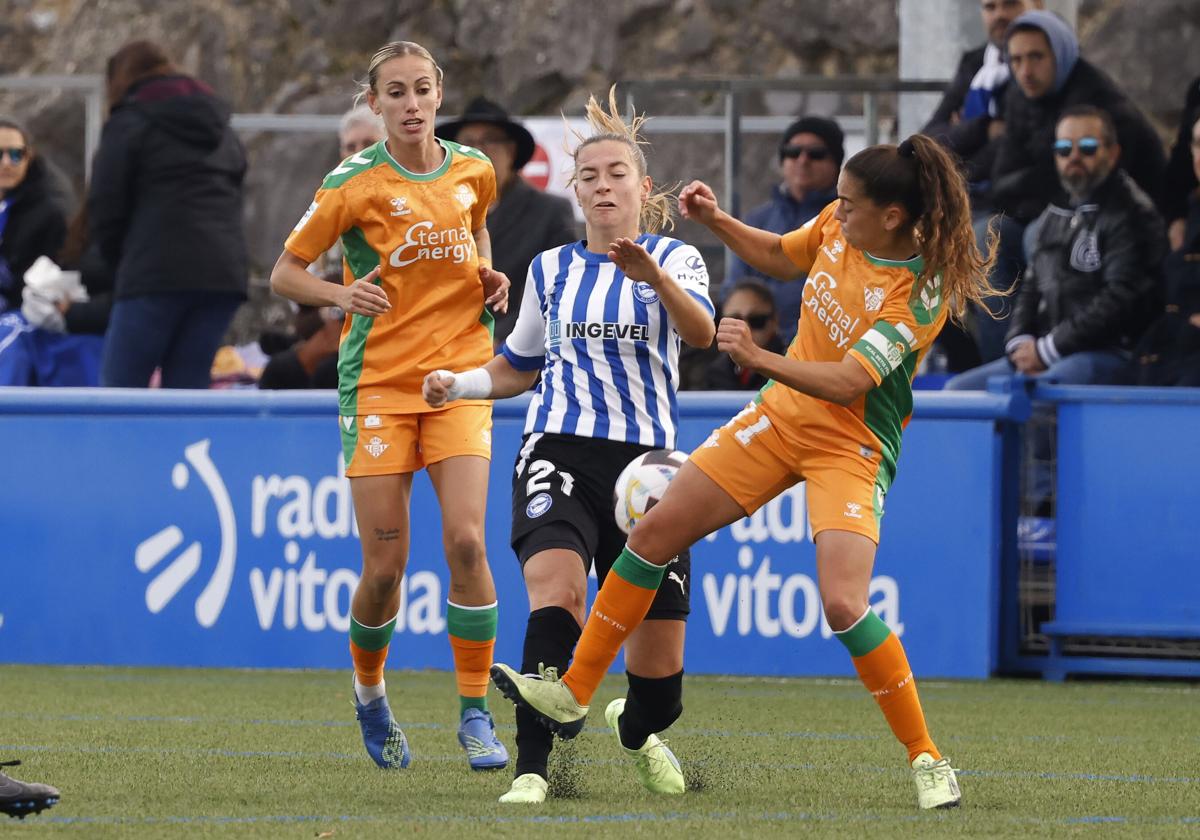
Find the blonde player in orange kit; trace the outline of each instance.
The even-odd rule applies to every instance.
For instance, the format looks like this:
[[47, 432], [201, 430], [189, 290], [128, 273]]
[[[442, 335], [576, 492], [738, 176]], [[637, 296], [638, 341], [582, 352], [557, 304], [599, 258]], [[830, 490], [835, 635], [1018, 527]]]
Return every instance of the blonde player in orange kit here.
[[799, 229], [782, 236], [747, 226], [720, 210], [711, 189], [697, 181], [680, 191], [681, 214], [706, 226], [752, 266], [775, 278], [807, 277], [798, 336], [784, 357], [756, 346], [745, 323], [725, 317], [718, 326], [717, 345], [739, 365], [771, 377], [756, 399], [691, 455], [660, 501], [635, 528], [623, 553], [601, 589], [577, 647], [574, 662], [560, 681], [530, 679], [497, 662], [491, 676], [507, 695], [566, 738], [580, 731], [593, 693], [629, 633], [640, 624], [669, 560], [704, 536], [749, 514], [790, 486], [804, 479], [816, 546], [819, 583], [826, 620], [851, 655], [862, 682], [875, 697], [897, 739], [906, 746], [921, 809], [954, 807], [961, 799], [954, 771], [929, 737], [912, 673], [899, 640], [868, 605], [868, 591], [886, 494], [894, 477], [902, 433], [912, 409], [911, 381], [920, 360], [951, 313], [961, 315], [967, 303], [993, 293], [986, 280], [996, 249], [984, 257], [975, 245], [965, 184], [952, 159], [931, 139], [919, 134], [898, 145], [872, 146], [849, 159], [839, 179], [837, 200]]
[[[507, 765], [507, 752], [496, 736], [485, 696], [497, 625], [496, 592], [485, 552], [484, 518], [491, 445], [491, 403], [468, 399], [435, 411], [422, 400], [422, 379], [433, 369], [475, 367], [492, 358], [491, 313], [506, 311], [509, 280], [491, 268], [491, 247], [484, 219], [497, 190], [492, 165], [480, 151], [434, 138], [435, 115], [442, 102], [442, 71], [426, 49], [410, 41], [385, 44], [371, 59], [364, 92], [367, 105], [384, 120], [387, 139], [349, 157], [327, 175], [314, 200], [289, 237], [270, 279], [274, 291], [303, 304], [341, 306], [349, 315], [342, 332], [338, 359], [340, 431], [363, 550], [363, 575], [352, 598], [350, 636], [356, 711], [368, 755], [382, 768], [406, 768], [412, 757], [404, 734], [391, 715], [382, 674], [397, 615], [409, 544], [409, 505], [413, 472], [426, 467], [439, 499], [450, 582], [447, 622], [460, 694], [459, 738], [472, 769], [498, 769]], [[336, 287], [309, 273], [306, 268], [340, 238], [345, 256], [344, 285]]]

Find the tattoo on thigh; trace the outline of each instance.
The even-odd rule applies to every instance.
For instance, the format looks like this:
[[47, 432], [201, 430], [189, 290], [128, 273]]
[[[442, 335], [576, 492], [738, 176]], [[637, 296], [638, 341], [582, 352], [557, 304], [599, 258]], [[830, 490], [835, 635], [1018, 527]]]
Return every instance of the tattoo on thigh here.
[[385, 542], [399, 540], [401, 533], [400, 529], [396, 528], [385, 529], [381, 528], [375, 528], [374, 533], [377, 540]]

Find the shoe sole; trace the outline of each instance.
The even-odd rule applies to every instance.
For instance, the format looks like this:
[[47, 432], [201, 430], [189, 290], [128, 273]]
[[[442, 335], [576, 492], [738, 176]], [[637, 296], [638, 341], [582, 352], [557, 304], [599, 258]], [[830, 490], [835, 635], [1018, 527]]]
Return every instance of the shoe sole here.
[[586, 716], [574, 721], [563, 723], [547, 716], [529, 704], [520, 693], [515, 684], [501, 669], [492, 666], [490, 673], [493, 682], [507, 700], [508, 699], [516, 705], [527, 710], [546, 728], [562, 740], [570, 740], [577, 736], [584, 728]]
[[508, 763], [507, 757], [503, 762], [488, 764], [480, 764], [472, 763], [468, 757], [468, 763], [471, 770], [479, 772], [492, 772], [497, 770], [501, 770], [507, 767]]
[[60, 801], [60, 797], [37, 797], [29, 799], [23, 799], [19, 801], [3, 803], [0, 807], [0, 813], [6, 814], [10, 817], [23, 820], [26, 816], [35, 815], [52, 807]]
[[492, 772], [505, 769], [507, 766], [507, 762], [491, 765], [473, 765], [469, 764], [470, 770], [478, 772]]

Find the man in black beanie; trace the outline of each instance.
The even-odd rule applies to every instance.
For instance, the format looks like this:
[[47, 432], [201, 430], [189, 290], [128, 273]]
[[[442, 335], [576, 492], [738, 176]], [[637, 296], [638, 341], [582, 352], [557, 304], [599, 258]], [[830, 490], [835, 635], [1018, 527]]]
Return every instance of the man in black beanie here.
[[[751, 226], [783, 234], [800, 227], [836, 198], [837, 179], [844, 156], [844, 134], [835, 121], [824, 117], [806, 116], [795, 121], [784, 131], [779, 149], [779, 158], [782, 180], [773, 190], [769, 201], [745, 214], [743, 221]], [[766, 284], [775, 298], [781, 336], [786, 346], [796, 334], [804, 285], [803, 278], [785, 282], [763, 275], [735, 256], [731, 273], [722, 284], [722, 298], [743, 280], [754, 279]]]

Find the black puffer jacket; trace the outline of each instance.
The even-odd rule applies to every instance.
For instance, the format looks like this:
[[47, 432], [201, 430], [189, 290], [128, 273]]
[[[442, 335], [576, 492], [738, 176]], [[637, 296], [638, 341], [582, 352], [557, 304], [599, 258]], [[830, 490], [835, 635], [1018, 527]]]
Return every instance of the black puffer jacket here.
[[[4, 308], [20, 309], [25, 272], [40, 255], [55, 258], [63, 244], [66, 233], [65, 211], [54, 194], [54, 187], [41, 157], [34, 157], [22, 182], [4, 197], [9, 204], [7, 222], [0, 237], [0, 257], [5, 261], [12, 283], [3, 289]], [[6, 270], [0, 265], [0, 272]]]
[[[990, 177], [999, 141], [990, 139], [988, 132], [992, 118], [986, 114], [969, 119], [954, 120], [954, 116], [961, 111], [974, 78], [982, 66], [987, 45], [963, 53], [956, 72], [936, 110], [921, 132], [936, 139], [960, 158], [963, 164], [964, 174], [969, 183], [986, 182]], [[1001, 96], [1007, 84], [998, 91]]]
[[1043, 212], [1030, 266], [1024, 276], [1012, 315], [1009, 340], [1024, 335], [1039, 337], [1038, 350], [1044, 364], [1081, 351], [1111, 349], [1129, 351], [1162, 306], [1163, 262], [1166, 251], [1165, 224], [1147, 195], [1123, 171], [1115, 170], [1088, 202], [1073, 209], [1052, 204]]
[[119, 299], [149, 293], [207, 291], [245, 295], [247, 286], [247, 254], [242, 225], [242, 184], [246, 168], [245, 153], [229, 122], [230, 108], [201, 83], [183, 75], [154, 78], [135, 85], [106, 122], [94, 166], [87, 207], [92, 233], [106, 262], [116, 267], [115, 296]]
[[1005, 93], [1005, 132], [997, 148], [993, 167], [990, 199], [997, 209], [1023, 222], [1031, 221], [1052, 201], [1064, 201], [1053, 159], [1053, 145], [1058, 117], [1068, 107], [1085, 104], [1101, 108], [1109, 113], [1114, 121], [1121, 150], [1120, 164], [1149, 196], [1158, 201], [1162, 194], [1166, 157], [1160, 138], [1138, 109], [1107, 75], [1083, 59], [1078, 59], [1061, 91], [1033, 100], [1025, 96], [1017, 84], [1009, 84]]

